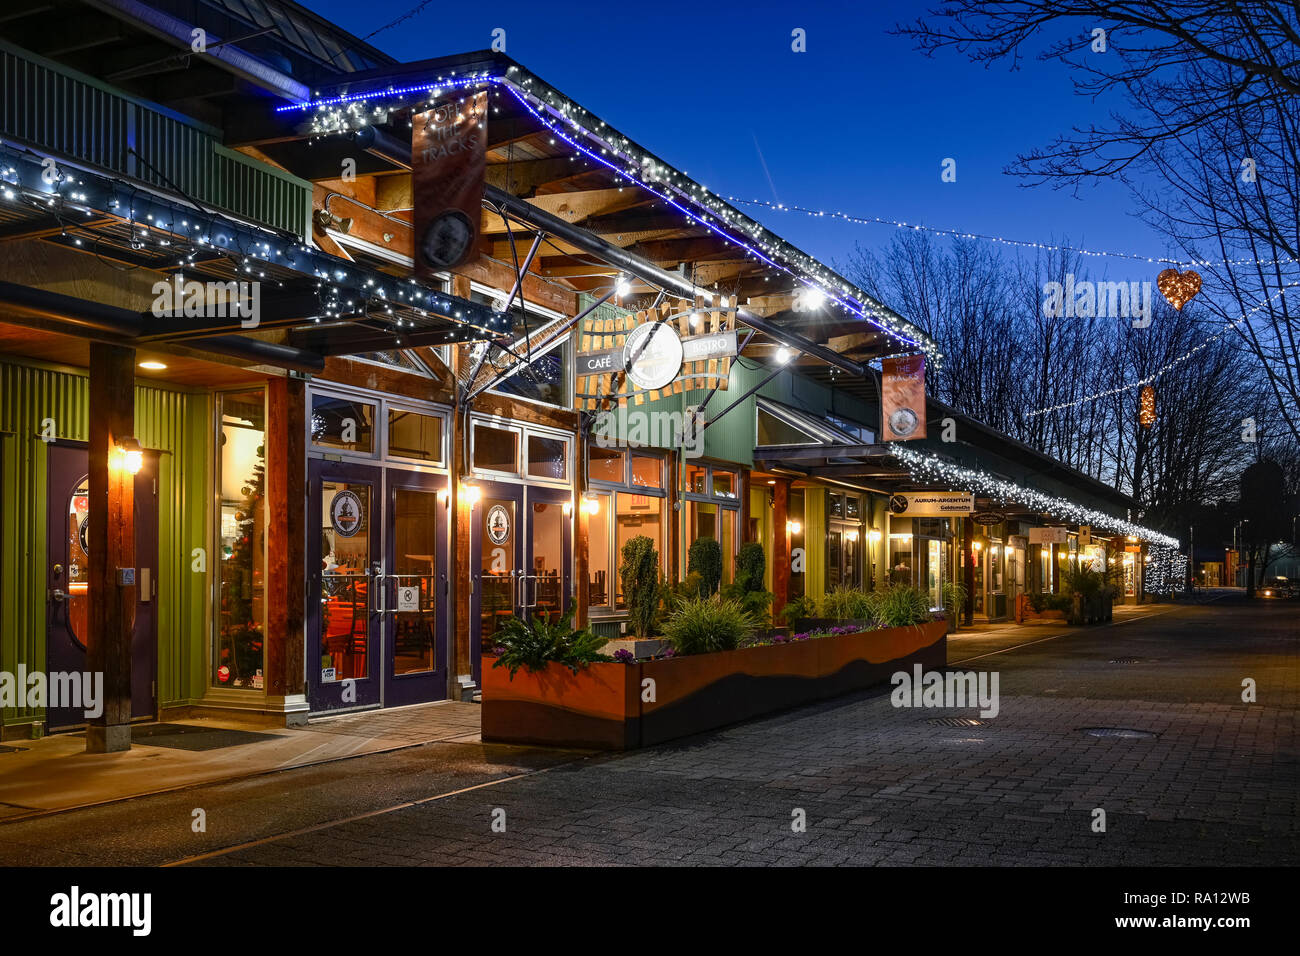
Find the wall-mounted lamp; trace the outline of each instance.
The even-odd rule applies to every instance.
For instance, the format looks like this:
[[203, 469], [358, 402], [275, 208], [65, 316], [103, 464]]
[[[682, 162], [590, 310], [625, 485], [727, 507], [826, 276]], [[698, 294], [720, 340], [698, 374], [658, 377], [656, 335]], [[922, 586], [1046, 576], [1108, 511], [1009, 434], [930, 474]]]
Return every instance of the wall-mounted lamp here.
[[120, 468], [133, 475], [137, 474], [143, 466], [143, 450], [138, 440], [133, 437], [122, 438], [118, 443], [117, 448]]
[[801, 522], [793, 520], [787, 520], [786, 527], [789, 534], [796, 535], [802, 532], [802, 526]]
[[315, 214], [316, 222], [321, 229], [330, 229], [345, 234], [349, 234], [354, 222], [352, 218], [340, 218], [325, 209], [318, 209]]
[[868, 534], [869, 539], [872, 544], [875, 544], [881, 541], [882, 537], [882, 532], [873, 528]]
[[583, 501], [583, 510], [589, 515], [594, 515], [600, 512], [600, 502], [598, 497], [594, 495], [585, 495]]
[[461, 495], [467, 502], [471, 509], [476, 506], [481, 499], [482, 493], [480, 487], [475, 484], [470, 483], [462, 484], [461, 491]]
[[973, 540], [971, 543], [971, 547], [974, 552], [979, 552], [982, 548], [982, 542], [978, 540]]

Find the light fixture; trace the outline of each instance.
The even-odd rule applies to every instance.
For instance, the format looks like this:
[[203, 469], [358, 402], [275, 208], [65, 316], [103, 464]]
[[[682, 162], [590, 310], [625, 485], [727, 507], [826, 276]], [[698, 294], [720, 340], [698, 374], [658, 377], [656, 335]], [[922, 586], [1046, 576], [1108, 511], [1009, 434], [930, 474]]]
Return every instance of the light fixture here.
[[138, 440], [132, 436], [120, 440], [117, 446], [120, 466], [123, 470], [133, 475], [137, 474], [143, 466], [143, 451]]
[[701, 315], [697, 312], [692, 312], [689, 319], [690, 326], [693, 328], [697, 328], [701, 320]]
[[138, 367], [152, 371], [159, 371], [164, 370], [168, 367], [165, 363], [154, 360], [148, 360], [138, 363]]
[[600, 512], [600, 502], [598, 497], [594, 495], [585, 495], [583, 502], [583, 510], [589, 515], [594, 515]]
[[626, 276], [620, 275], [616, 281], [616, 291], [618, 296], [623, 297], [628, 295], [631, 290], [631, 286], [630, 282]]
[[846, 533], [846, 540], [850, 542], [854, 542], [858, 541], [859, 537], [859, 532], [851, 530]]
[[790, 361], [792, 353], [787, 347], [783, 346], [777, 349], [775, 356], [776, 362], [781, 365], [785, 365]]
[[802, 532], [802, 526], [801, 522], [793, 520], [787, 520], [786, 527], [789, 534], [796, 535]]
[[462, 495], [471, 509], [481, 500], [482, 491], [478, 485], [470, 483], [466, 483], [462, 485], [461, 491]]
[[978, 540], [973, 540], [971, 543], [971, 547], [973, 551], [977, 552], [982, 549], [982, 542]]
[[767, 481], [768, 486], [769, 485], [773, 485], [777, 484], [775, 479], [771, 479]]
[[882, 538], [882, 533], [876, 529], [871, 529], [868, 534], [870, 542], [874, 544], [879, 542]]

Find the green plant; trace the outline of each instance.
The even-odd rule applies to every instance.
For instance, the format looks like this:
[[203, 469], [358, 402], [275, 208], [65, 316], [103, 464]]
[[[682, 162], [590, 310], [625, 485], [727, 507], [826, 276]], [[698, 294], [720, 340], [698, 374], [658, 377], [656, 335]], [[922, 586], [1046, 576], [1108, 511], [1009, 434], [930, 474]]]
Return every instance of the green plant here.
[[838, 585], [825, 595], [822, 606], [822, 613], [824, 617], [839, 621], [846, 620], [870, 620], [873, 616], [870, 595], [860, 589], [842, 585]]
[[883, 591], [872, 592], [867, 596], [872, 618], [882, 627], [898, 627], [923, 624], [931, 620], [929, 593], [912, 585], [896, 584]]
[[722, 568], [722, 556], [720, 544], [712, 537], [700, 537], [691, 543], [688, 554], [687, 575], [698, 574], [700, 585], [699, 596], [706, 597], [713, 595], [718, 591]]
[[629, 622], [638, 638], [646, 638], [653, 632], [659, 605], [659, 556], [652, 539], [645, 536], [637, 536], [624, 543], [622, 550], [622, 563], [619, 570], [623, 593], [629, 611]]
[[1071, 593], [1078, 593], [1086, 600], [1091, 600], [1103, 594], [1107, 586], [1105, 575], [1087, 565], [1076, 565], [1061, 569], [1061, 581], [1064, 591]]
[[607, 641], [586, 628], [574, 629], [571, 624], [577, 603], [572, 601], [566, 614], [552, 623], [540, 616], [531, 621], [511, 617], [491, 638], [498, 649], [498, 658], [493, 666], [509, 668], [511, 680], [521, 667], [531, 672], [542, 670], [553, 661], [575, 672], [591, 663], [613, 659], [599, 652]]
[[941, 584], [941, 593], [942, 603], [946, 613], [955, 621], [964, 609], [968, 598], [968, 591], [962, 584], [950, 581]]
[[741, 546], [735, 560], [736, 568], [734, 582], [722, 589], [723, 597], [737, 601], [747, 610], [754, 614], [760, 625], [766, 625], [769, 615], [768, 609], [776, 597], [764, 588], [766, 558], [761, 545], [755, 542], [750, 542]]
[[791, 626], [797, 621], [815, 617], [817, 610], [815, 602], [806, 595], [801, 595], [786, 603], [780, 611], [778, 616]]
[[664, 626], [664, 635], [678, 654], [696, 654], [735, 649], [754, 634], [758, 626], [755, 616], [738, 602], [715, 595], [710, 597], [683, 598], [677, 601]]

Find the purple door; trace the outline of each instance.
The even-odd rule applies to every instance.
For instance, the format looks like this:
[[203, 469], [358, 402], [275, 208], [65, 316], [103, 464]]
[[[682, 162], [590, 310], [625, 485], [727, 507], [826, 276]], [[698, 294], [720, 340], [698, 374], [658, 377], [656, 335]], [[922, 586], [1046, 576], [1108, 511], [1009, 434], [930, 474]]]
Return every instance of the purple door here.
[[[51, 443], [47, 450], [47, 673], [85, 673], [89, 600], [88, 540], [96, 532], [88, 514], [88, 453], [84, 443]], [[137, 599], [132, 646], [132, 717], [151, 718], [156, 715], [157, 642], [156, 625], [157, 536], [156, 453], [146, 452], [143, 466], [135, 478], [134, 511], [137, 582]], [[46, 720], [49, 729], [64, 729], [87, 723], [82, 708], [49, 707]]]

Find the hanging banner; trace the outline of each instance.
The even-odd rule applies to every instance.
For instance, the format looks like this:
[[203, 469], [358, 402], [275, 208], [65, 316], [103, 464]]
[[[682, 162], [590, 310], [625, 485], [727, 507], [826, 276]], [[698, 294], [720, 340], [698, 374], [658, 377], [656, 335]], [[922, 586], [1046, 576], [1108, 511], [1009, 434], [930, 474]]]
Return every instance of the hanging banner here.
[[484, 192], [487, 94], [482, 91], [459, 102], [449, 101], [413, 116], [412, 141], [412, 179], [414, 203], [415, 271], [418, 278], [434, 280], [438, 272], [462, 265], [477, 258], [477, 242], [482, 213], [481, 203]]
[[908, 357], [883, 359], [882, 364], [882, 428], [884, 441], [901, 441], [925, 438], [927, 429], [925, 395], [925, 359], [922, 354]]
[[1029, 544], [1064, 544], [1068, 542], [1068, 530], [1064, 527], [1029, 528]]

